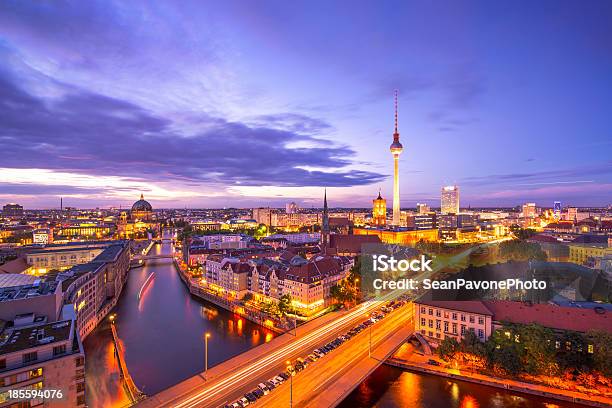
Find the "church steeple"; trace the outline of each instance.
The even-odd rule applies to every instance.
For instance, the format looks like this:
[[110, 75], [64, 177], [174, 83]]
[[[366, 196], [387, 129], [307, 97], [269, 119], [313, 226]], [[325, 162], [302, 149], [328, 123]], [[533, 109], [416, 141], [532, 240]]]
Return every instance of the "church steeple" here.
[[326, 188], [324, 194], [324, 200], [322, 220], [321, 235], [321, 251], [326, 254], [329, 240], [329, 216], [327, 200], [326, 193]]

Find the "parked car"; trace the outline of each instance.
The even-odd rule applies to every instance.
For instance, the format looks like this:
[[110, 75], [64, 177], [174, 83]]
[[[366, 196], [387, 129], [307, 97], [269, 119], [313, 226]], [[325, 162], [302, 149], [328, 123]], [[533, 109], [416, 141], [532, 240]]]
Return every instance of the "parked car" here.
[[253, 403], [257, 401], [258, 397], [254, 394], [251, 392], [244, 394], [244, 398], [245, 398], [251, 403]]
[[438, 361], [431, 359], [429, 359], [428, 362], [429, 365], [440, 366], [440, 363]]
[[269, 381], [265, 381], [264, 383], [268, 388], [270, 391], [274, 389], [276, 386], [272, 381], [268, 380]]
[[249, 400], [247, 398], [244, 397], [242, 398], [237, 402], [243, 407], [245, 407], [249, 405]]
[[264, 391], [259, 388], [257, 388], [251, 391], [251, 393], [255, 395], [258, 398], [260, 398], [264, 396], [265, 395]]
[[285, 381], [289, 379], [290, 375], [285, 372], [280, 372], [278, 376], [282, 378]]

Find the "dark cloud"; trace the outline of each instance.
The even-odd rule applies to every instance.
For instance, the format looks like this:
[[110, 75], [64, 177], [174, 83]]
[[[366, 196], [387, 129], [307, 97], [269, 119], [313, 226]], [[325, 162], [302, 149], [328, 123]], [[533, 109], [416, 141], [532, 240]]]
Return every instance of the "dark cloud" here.
[[[334, 145], [311, 136], [331, 127], [321, 120], [294, 114], [270, 115], [261, 118], [261, 126], [251, 126], [238, 122], [231, 122], [201, 114], [198, 121], [204, 130], [187, 136], [178, 131], [171, 120], [156, 115], [132, 103], [83, 90], [67, 89], [65, 94], [58, 98], [39, 98], [19, 86], [17, 78], [7, 71], [0, 71], [0, 143], [4, 149], [2, 167], [21, 168], [34, 167], [101, 175], [120, 175], [156, 181], [172, 180], [196, 183], [219, 182], [227, 185], [324, 186], [350, 186], [368, 184], [383, 180], [385, 176], [375, 172], [343, 170], [352, 164], [353, 150], [345, 146]], [[300, 142], [313, 147], [290, 148], [289, 144]], [[299, 168], [305, 166], [329, 170], [312, 172]]]

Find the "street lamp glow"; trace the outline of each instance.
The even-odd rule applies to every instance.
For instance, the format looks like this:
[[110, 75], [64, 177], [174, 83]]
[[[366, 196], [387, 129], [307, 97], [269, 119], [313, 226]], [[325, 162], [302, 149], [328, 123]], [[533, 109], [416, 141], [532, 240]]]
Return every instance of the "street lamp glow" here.
[[209, 332], [206, 332], [204, 337], [205, 343], [205, 365], [204, 378], [207, 379], [208, 359], [208, 340], [211, 336]]

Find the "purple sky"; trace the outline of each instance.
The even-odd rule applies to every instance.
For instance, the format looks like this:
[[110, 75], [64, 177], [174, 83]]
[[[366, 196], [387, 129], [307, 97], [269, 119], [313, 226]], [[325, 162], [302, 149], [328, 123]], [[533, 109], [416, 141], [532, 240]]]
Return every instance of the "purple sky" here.
[[321, 205], [323, 187], [327, 187], [331, 206], [369, 206], [380, 188], [390, 204], [392, 163], [389, 151], [393, 128], [393, 89], [400, 89], [400, 135], [405, 149], [400, 161], [402, 207], [422, 202], [438, 205], [441, 185], [459, 184], [463, 206], [513, 206], [529, 200], [549, 207], [555, 199], [568, 206], [608, 205], [612, 198], [612, 1], [489, 2], [333, 1], [186, 2], [0, 1], [0, 205], [13, 200], [31, 208], [57, 207], [61, 195], [65, 205], [87, 207], [131, 204], [143, 192], [155, 207], [204, 207], [280, 205], [293, 200], [306, 207]]

